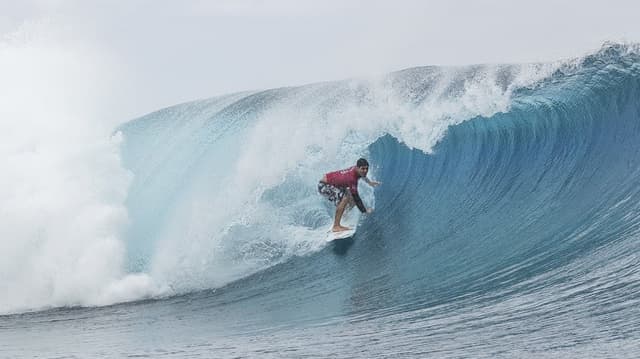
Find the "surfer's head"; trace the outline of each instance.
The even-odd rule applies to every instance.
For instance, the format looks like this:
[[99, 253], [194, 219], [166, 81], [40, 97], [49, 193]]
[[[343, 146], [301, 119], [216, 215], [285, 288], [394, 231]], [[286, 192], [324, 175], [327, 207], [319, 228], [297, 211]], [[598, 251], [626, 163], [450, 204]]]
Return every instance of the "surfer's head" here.
[[360, 177], [366, 177], [369, 168], [369, 164], [367, 160], [363, 158], [359, 158], [356, 164], [356, 169]]

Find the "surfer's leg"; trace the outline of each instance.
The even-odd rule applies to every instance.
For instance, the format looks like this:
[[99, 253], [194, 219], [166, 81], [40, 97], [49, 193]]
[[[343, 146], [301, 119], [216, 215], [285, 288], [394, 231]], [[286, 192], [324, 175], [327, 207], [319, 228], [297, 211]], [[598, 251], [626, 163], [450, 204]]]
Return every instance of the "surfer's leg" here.
[[355, 206], [355, 202], [352, 196], [349, 196], [349, 200], [347, 206], [347, 210], [349, 210], [349, 211]]
[[339, 231], [349, 230], [350, 228], [349, 227], [345, 227], [340, 224], [341, 220], [341, 219], [347, 206], [351, 200], [350, 199], [351, 197], [347, 194], [348, 195], [344, 195], [338, 204], [335, 215], [332, 231], [336, 232]]

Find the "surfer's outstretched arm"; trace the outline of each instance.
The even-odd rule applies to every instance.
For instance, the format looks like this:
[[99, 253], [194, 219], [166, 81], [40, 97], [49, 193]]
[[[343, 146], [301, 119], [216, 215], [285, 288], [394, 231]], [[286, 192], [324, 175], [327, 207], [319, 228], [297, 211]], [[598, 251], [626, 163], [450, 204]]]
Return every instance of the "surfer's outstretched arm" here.
[[380, 182], [378, 182], [376, 181], [370, 180], [366, 177], [364, 177], [364, 181], [369, 185], [373, 187], [375, 187], [383, 183]]

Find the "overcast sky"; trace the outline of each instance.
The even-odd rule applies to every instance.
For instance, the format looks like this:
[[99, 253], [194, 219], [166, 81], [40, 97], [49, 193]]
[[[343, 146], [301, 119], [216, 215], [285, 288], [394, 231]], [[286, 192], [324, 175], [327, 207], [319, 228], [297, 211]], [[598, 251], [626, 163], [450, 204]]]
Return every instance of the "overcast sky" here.
[[548, 61], [577, 56], [598, 49], [605, 40], [640, 42], [640, 26], [637, 17], [640, 12], [640, 2], [631, 0], [587, 1], [446, 0], [428, 1], [395, 0], [391, 1], [365, 0], [234, 0], [206, 1], [202, 0], [164, 1], [140, 0], [87, 1], [73, 0], [0, 0], [0, 34], [14, 33], [24, 22], [45, 20], [71, 28], [78, 41], [92, 43], [121, 66], [128, 77], [123, 83], [117, 114], [129, 118], [180, 102], [243, 90], [260, 89], [377, 74], [414, 66]]

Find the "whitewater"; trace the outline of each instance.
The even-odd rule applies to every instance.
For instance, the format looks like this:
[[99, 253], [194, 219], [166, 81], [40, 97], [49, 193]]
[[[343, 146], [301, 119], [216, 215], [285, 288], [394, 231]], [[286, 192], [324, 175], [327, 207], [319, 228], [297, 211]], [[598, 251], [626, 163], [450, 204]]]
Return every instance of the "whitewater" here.
[[[104, 79], [99, 59], [42, 45], [0, 47], [0, 72], [11, 86], [0, 85], [1, 136], [0, 221], [0, 357], [447, 357], [637, 357], [640, 350], [640, 293], [640, 155], [640, 50], [636, 44], [607, 43], [599, 50], [576, 59], [545, 63], [411, 68], [379, 76], [231, 94], [179, 104], [131, 120], [96, 126], [87, 122], [101, 93], [85, 93], [90, 84]], [[349, 220], [359, 228], [354, 238], [327, 244], [323, 239], [333, 219], [333, 207], [315, 192], [323, 173], [353, 165], [358, 157], [367, 157], [371, 165], [369, 177], [384, 183], [374, 190], [361, 182], [363, 201], [376, 207], [373, 215], [350, 214]], [[56, 78], [72, 62], [76, 77]], [[23, 85], [40, 82], [41, 95]], [[57, 92], [50, 83], [72, 86]], [[35, 107], [32, 99], [47, 99]]]

